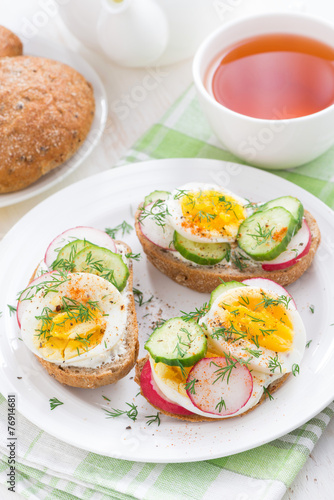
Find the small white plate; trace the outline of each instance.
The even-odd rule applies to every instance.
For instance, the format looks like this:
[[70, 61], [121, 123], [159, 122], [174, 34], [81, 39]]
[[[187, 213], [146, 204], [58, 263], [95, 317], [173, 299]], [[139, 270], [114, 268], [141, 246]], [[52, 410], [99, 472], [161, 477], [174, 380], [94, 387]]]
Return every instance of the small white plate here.
[[[156, 462], [181, 462], [203, 460], [237, 453], [276, 439], [309, 420], [334, 399], [334, 325], [334, 309], [332, 304], [334, 293], [334, 261], [333, 257], [334, 225], [333, 212], [319, 200], [299, 187], [269, 173], [249, 167], [214, 160], [196, 159], [167, 159], [140, 163], [104, 172], [68, 187], [47, 199], [22, 218], [4, 239], [0, 246], [0, 258], [2, 273], [0, 281], [0, 309], [3, 313], [0, 322], [0, 391], [6, 396], [13, 392], [17, 394], [18, 410], [36, 425], [65, 442], [97, 453], [129, 460]], [[301, 364], [301, 375], [289, 379], [277, 392], [273, 401], [267, 401], [250, 413], [234, 419], [201, 423], [187, 423], [162, 415], [160, 427], [155, 422], [148, 427], [146, 417], [157, 413], [138, 393], [138, 387], [132, 380], [133, 372], [116, 384], [93, 390], [76, 389], [63, 386], [50, 377], [19, 338], [20, 334], [14, 315], [10, 316], [7, 304], [15, 305], [18, 291], [24, 288], [52, 238], [67, 228], [79, 225], [89, 225], [102, 229], [114, 227], [124, 220], [133, 223], [133, 215], [139, 202], [152, 190], [170, 190], [189, 181], [221, 183], [236, 193], [253, 201], [272, 199], [279, 196], [292, 194], [298, 197], [317, 219], [323, 236], [321, 245], [310, 269], [294, 284], [288, 287], [296, 301], [306, 326], [308, 339], [312, 341]], [[154, 297], [149, 303], [137, 308], [140, 331], [141, 354], [145, 353], [143, 344], [152, 330], [152, 325], [159, 316], [166, 319], [179, 314], [180, 310], [191, 311], [208, 300], [208, 295], [195, 292], [179, 285], [160, 273], [143, 257], [134, 266], [134, 286], [144, 291], [144, 300]], [[138, 405], [139, 416], [135, 423], [124, 416], [108, 420], [103, 408], [126, 409], [126, 402]], [[142, 251], [134, 231], [123, 237], [135, 253]], [[51, 411], [48, 399], [57, 398], [65, 404]], [[310, 309], [310, 305], [314, 306], [314, 315]], [[112, 401], [104, 400], [102, 394]]]
[[24, 55], [30, 55], [44, 57], [56, 60], [64, 63], [72, 67], [83, 75], [93, 86], [96, 107], [94, 119], [90, 130], [84, 142], [78, 150], [70, 159], [47, 174], [43, 176], [36, 182], [24, 189], [11, 193], [0, 194], [0, 208], [14, 204], [25, 200], [37, 195], [50, 188], [73, 172], [89, 155], [99, 141], [104, 129], [106, 123], [108, 110], [106, 93], [103, 85], [99, 77], [95, 71], [81, 56], [50, 40], [36, 36], [24, 43]]

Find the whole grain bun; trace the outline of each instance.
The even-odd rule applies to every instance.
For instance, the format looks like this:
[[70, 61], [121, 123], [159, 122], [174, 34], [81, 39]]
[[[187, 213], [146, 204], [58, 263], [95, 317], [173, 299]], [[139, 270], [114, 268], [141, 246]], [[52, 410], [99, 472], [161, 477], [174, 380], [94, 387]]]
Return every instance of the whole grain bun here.
[[0, 58], [0, 193], [12, 192], [25, 188], [53, 169], [66, 161], [77, 151], [89, 132], [94, 116], [95, 104], [92, 86], [74, 69], [60, 62], [44, 58], [28, 56]]
[[2, 26], [0, 26], [0, 57], [7, 57], [18, 56], [22, 55], [23, 46], [21, 40], [13, 32]]
[[[267, 396], [264, 392], [262, 396], [257, 404], [248, 410], [241, 414], [234, 416], [232, 415], [227, 417], [221, 418], [211, 418], [196, 414], [192, 415], [179, 415], [164, 411], [160, 408], [154, 405], [148, 400], [149, 404], [155, 408], [163, 414], [169, 416], [179, 419], [193, 422], [210, 421], [224, 420], [227, 418], [232, 418], [241, 417], [252, 411], [265, 401]], [[147, 354], [147, 356], [138, 360], [136, 364], [135, 376], [134, 381], [140, 386], [141, 394], [145, 397], [142, 392], [140, 381], [141, 372], [145, 364], [148, 361], [149, 357]], [[291, 373], [287, 373], [277, 380], [273, 382], [267, 388], [270, 393], [271, 394], [281, 387], [289, 376]]]
[[270, 271], [265, 271], [261, 268], [252, 268], [241, 271], [235, 267], [229, 266], [224, 267], [212, 266], [202, 266], [182, 261], [173, 255], [174, 252], [163, 249], [155, 245], [144, 236], [140, 229], [139, 223], [140, 209], [136, 214], [136, 221], [135, 225], [137, 235], [149, 261], [160, 271], [178, 283], [199, 292], [210, 293], [223, 281], [241, 281], [252, 278], [260, 277], [272, 280], [281, 285], [285, 286], [294, 282], [308, 269], [312, 262], [321, 239], [320, 231], [316, 221], [312, 215], [306, 210], [304, 215], [310, 229], [312, 237], [311, 247], [307, 255], [301, 258], [297, 263], [290, 267], [282, 270]]
[[[139, 348], [138, 335], [138, 329], [134, 298], [132, 291], [133, 283], [133, 271], [132, 262], [129, 260], [129, 269], [130, 273], [126, 288], [129, 300], [127, 308], [127, 324], [125, 334], [126, 352], [119, 355], [117, 360], [112, 360], [108, 363], [103, 364], [97, 368], [89, 368], [73, 366], [62, 366], [47, 361], [35, 355], [36, 358], [52, 377], [63, 384], [75, 387], [92, 389], [114, 383], [126, 376], [135, 365], [138, 355]], [[124, 242], [116, 241], [115, 244], [122, 244], [125, 248], [127, 253], [131, 253], [131, 249]]]

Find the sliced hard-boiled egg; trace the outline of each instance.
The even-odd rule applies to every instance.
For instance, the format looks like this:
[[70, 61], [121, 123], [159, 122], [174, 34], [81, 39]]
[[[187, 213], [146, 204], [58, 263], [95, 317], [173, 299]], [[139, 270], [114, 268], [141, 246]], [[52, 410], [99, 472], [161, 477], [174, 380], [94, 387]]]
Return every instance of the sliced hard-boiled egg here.
[[269, 374], [282, 374], [293, 371], [302, 359], [305, 347], [306, 337], [304, 325], [291, 299], [270, 291], [253, 286], [245, 286], [229, 290], [217, 297], [206, 316], [203, 318], [203, 322], [210, 336], [210, 343], [218, 350], [222, 350], [237, 359], [247, 363], [248, 368]]
[[170, 223], [176, 231], [188, 239], [197, 242], [215, 243], [220, 242], [230, 242], [235, 241], [238, 231], [239, 226], [249, 214], [249, 210], [246, 208], [249, 202], [224, 188], [214, 184], [198, 183], [189, 183], [173, 191], [166, 202], [168, 211], [168, 217]]
[[[150, 361], [153, 379], [163, 395], [170, 401], [179, 405], [195, 414], [211, 418], [228, 418], [218, 414], [208, 413], [203, 411], [193, 404], [186, 391], [186, 383], [187, 375], [190, 369], [185, 369], [187, 374], [182, 374], [180, 368], [166, 365], [162, 363], [155, 363], [151, 357]], [[243, 413], [250, 409], [258, 403], [263, 394], [263, 387], [267, 387], [279, 377], [280, 375], [262, 373], [257, 371], [252, 371], [251, 373], [253, 380], [253, 387], [251, 395], [247, 402], [237, 411], [229, 416], [235, 416]], [[206, 355], [214, 360], [215, 355], [209, 353]]]
[[22, 339], [34, 354], [50, 362], [63, 365], [90, 367], [94, 368], [110, 360], [111, 351], [116, 348], [122, 342], [126, 328], [127, 304], [126, 296], [122, 295], [115, 286], [103, 278], [89, 273], [73, 273], [65, 276], [62, 282], [50, 290], [42, 287], [30, 300], [24, 311], [21, 321], [21, 331]]
[[[152, 376], [156, 385], [166, 399], [195, 414], [212, 418], [225, 418], [245, 413], [259, 402], [266, 388], [275, 381], [291, 372], [295, 374], [299, 373], [299, 365], [304, 353], [306, 336], [304, 326], [293, 299], [283, 288], [269, 280], [259, 280], [255, 279], [234, 288], [221, 286], [222, 290], [210, 304], [210, 309], [201, 321], [201, 327], [207, 330], [208, 350], [205, 356], [192, 367], [169, 366], [161, 362], [157, 363], [150, 357]], [[231, 383], [233, 377], [242, 366], [249, 381], [240, 377]], [[219, 384], [219, 398], [222, 390], [226, 396], [217, 399], [217, 388]], [[238, 394], [229, 392], [238, 390]]]

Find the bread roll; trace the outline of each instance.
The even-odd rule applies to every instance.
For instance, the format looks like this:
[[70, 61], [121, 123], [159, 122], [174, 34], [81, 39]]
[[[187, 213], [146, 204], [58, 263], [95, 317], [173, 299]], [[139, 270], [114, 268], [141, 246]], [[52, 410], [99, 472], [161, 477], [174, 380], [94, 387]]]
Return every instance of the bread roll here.
[[0, 57], [7, 57], [18, 56], [22, 55], [23, 46], [21, 40], [12, 32], [6, 28], [0, 25]]
[[42, 176], [66, 161], [76, 152], [85, 139], [91, 127], [94, 116], [95, 104], [92, 86], [74, 69], [60, 62], [44, 58], [28, 56], [0, 58], [0, 193], [7, 193], [23, 189], [36, 181]]

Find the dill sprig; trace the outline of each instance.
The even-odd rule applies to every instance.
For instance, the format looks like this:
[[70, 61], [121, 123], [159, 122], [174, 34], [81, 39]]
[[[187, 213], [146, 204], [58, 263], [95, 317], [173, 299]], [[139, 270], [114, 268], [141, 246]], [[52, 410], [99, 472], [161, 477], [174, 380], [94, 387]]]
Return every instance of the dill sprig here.
[[295, 363], [295, 364], [292, 365], [292, 374], [295, 376], [299, 374], [300, 373], [300, 369], [299, 365]]
[[60, 309], [61, 307], [61, 312], [66, 312], [68, 319], [72, 319], [77, 322], [83, 323], [94, 319], [95, 316], [93, 312], [101, 309], [97, 301], [89, 300], [84, 304], [74, 299], [66, 296], [62, 298]]
[[247, 352], [253, 356], [257, 358], [259, 358], [263, 353], [264, 352], [260, 350], [256, 350], [248, 348], [243, 348], [243, 350]]
[[[177, 338], [178, 338], [178, 342], [177, 342], [173, 352], [177, 351], [177, 356], [183, 358], [187, 353], [188, 348], [188, 344], [183, 342], [181, 337], [178, 333]], [[186, 349], [182, 347], [183, 346], [187, 347], [186, 348]]]
[[255, 317], [249, 314], [246, 315], [251, 318], [251, 322], [260, 323], [258, 322], [265, 323], [265, 321], [263, 319]]
[[93, 333], [91, 333], [86, 336], [87, 337], [83, 337], [79, 335], [77, 335], [74, 339], [74, 340], [79, 342], [82, 343], [85, 348], [86, 352], [90, 351], [89, 350], [89, 347], [91, 347], [90, 342], [90, 340], [93, 335]]
[[15, 314], [17, 309], [16, 307], [9, 304], [7, 304], [7, 306], [9, 310], [10, 316], [12, 316], [12, 314]]
[[88, 300], [85, 305], [74, 299], [67, 297], [61, 297], [61, 305], [59, 305], [59, 311], [54, 311], [47, 307], [43, 308], [41, 315], [36, 316], [36, 320], [41, 321], [41, 328], [34, 330], [39, 333], [34, 334], [39, 338], [42, 337], [47, 340], [52, 336], [53, 320], [58, 313], [66, 313], [66, 320], [57, 324], [60, 326], [64, 325], [67, 320], [71, 319], [76, 322], [81, 323], [87, 322], [94, 319], [94, 311], [101, 310], [97, 301]]
[[185, 387], [186, 391], [187, 391], [191, 394], [196, 394], [196, 392], [195, 385], [198, 380], [194, 378], [189, 381], [185, 383]]
[[85, 261], [85, 265], [82, 269], [82, 271], [87, 273], [96, 274], [105, 279], [111, 283], [118, 289], [118, 284], [115, 277], [115, 273], [113, 269], [108, 268], [104, 266], [104, 261], [100, 259], [94, 259], [93, 252], [89, 251], [86, 256]]
[[191, 193], [190, 195], [188, 190], [184, 190], [176, 189], [176, 193], [174, 196], [174, 200], [177, 200], [183, 197], [187, 197], [190, 202], [193, 203], [194, 197]]
[[248, 263], [244, 261], [249, 261], [250, 259], [240, 253], [236, 252], [234, 252], [234, 254], [232, 256], [232, 263], [241, 271], [242, 271], [248, 267]]
[[234, 209], [236, 205], [236, 203], [229, 200], [227, 200], [225, 196], [220, 196], [218, 199], [219, 203], [223, 204], [224, 206], [224, 210], [227, 212], [232, 211], [237, 220], [239, 219]]
[[[63, 258], [59, 259], [58, 258], [53, 262], [51, 266], [53, 270], [58, 270], [62, 271], [73, 272], [75, 268], [75, 262], [74, 262], [78, 252], [78, 246], [75, 242], [71, 246], [70, 253], [67, 259]], [[90, 243], [85, 240], [84, 241], [84, 246]], [[79, 252], [82, 249], [80, 248]]]
[[269, 400], [273, 400], [274, 398], [266, 387], [263, 387], [263, 389], [265, 396], [269, 398]]
[[50, 275], [50, 279], [44, 281], [36, 284], [32, 284], [21, 291], [18, 295], [18, 301], [31, 300], [33, 296], [37, 294], [41, 290], [43, 290], [43, 298], [49, 293], [54, 292], [58, 292], [59, 286], [66, 282], [70, 279], [67, 273], [61, 270], [57, 270], [57, 272], [55, 272]]
[[200, 223], [202, 220], [206, 220], [206, 222], [209, 222], [213, 220], [217, 217], [217, 214], [212, 214], [208, 212], [205, 212], [201, 210], [193, 217], [193, 221], [194, 220], [198, 218]]
[[54, 398], [49, 399], [50, 407], [51, 410], [53, 410], [57, 407], [64, 404], [64, 403], [59, 400], [58, 399], [54, 397]]
[[247, 306], [250, 304], [250, 300], [249, 297], [245, 296], [240, 296], [238, 301], [240, 305]]
[[135, 422], [137, 418], [138, 414], [137, 405], [136, 405], [132, 403], [126, 403], [126, 405], [131, 409], [127, 410], [123, 410], [117, 409], [112, 408], [112, 410], [109, 410], [104, 408], [104, 410], [106, 414], [106, 418], [115, 418], [124, 415], [128, 416], [127, 417]]
[[135, 254], [131, 252], [132, 253], [127, 253], [125, 256], [126, 258], [138, 261], [141, 259], [141, 254], [139, 253]]
[[156, 415], [146, 416], [144, 417], [148, 419], [146, 423], [148, 425], [150, 425], [155, 422], [160, 426], [161, 421], [160, 418], [160, 414], [158, 411]]
[[207, 303], [203, 303], [205, 304], [200, 308], [195, 308], [195, 310], [196, 311], [187, 313], [183, 311], [180, 311], [183, 316], [180, 317], [185, 321], [194, 321], [198, 322], [198, 320], [202, 317], [209, 311], [209, 307]]
[[217, 404], [215, 407], [216, 410], [217, 408], [220, 414], [224, 408], [226, 411], [226, 404], [223, 398], [221, 396], [221, 399]]
[[274, 228], [270, 229], [262, 226], [258, 222], [254, 234], [248, 234], [248, 237], [249, 236], [255, 240], [256, 244], [256, 246], [259, 246], [265, 243], [270, 239], [272, 239], [272, 235]]
[[229, 327], [225, 327], [223, 326], [219, 328], [214, 330], [211, 334], [211, 338], [218, 340], [219, 338], [223, 338], [226, 342], [231, 341], [231, 343], [235, 342], [243, 338], [247, 338], [247, 333], [237, 329], [231, 321]]
[[35, 317], [37, 321], [41, 321], [41, 327], [34, 330], [39, 333], [34, 334], [39, 338], [42, 337], [48, 340], [50, 337], [49, 333], [52, 325], [52, 321], [56, 313], [49, 308], [50, 307], [45, 306], [42, 310], [41, 315]]
[[257, 334], [255, 337], [253, 335], [250, 340], [255, 344], [258, 349], [259, 347], [259, 338]]
[[217, 373], [217, 377], [212, 384], [214, 384], [219, 380], [224, 381], [226, 375], [227, 379], [227, 385], [229, 382], [232, 370], [237, 366], [238, 360], [231, 358], [228, 354], [224, 353], [224, 354], [226, 361], [226, 365], [222, 367], [213, 361], [210, 362], [210, 366], [215, 365], [218, 369], [213, 373]]
[[196, 339], [193, 338], [192, 340], [190, 332], [185, 328], [181, 328], [180, 331], [186, 334], [187, 338], [187, 340], [183, 338], [182, 338], [180, 334], [177, 335], [178, 340], [174, 349], [174, 352], [177, 351], [177, 355], [182, 358], [186, 355], [191, 346], [192, 342]]
[[176, 367], [180, 368], [181, 373], [184, 378], [185, 378], [187, 377], [187, 373], [184, 367], [180, 361], [180, 360], [177, 359], [174, 366], [178, 366]]
[[270, 335], [274, 332], [278, 331], [276, 330], [278, 329], [260, 329], [260, 333], [261, 332], [263, 336]]
[[140, 214], [139, 218], [140, 222], [142, 222], [149, 217], [153, 219], [156, 224], [164, 229], [165, 224], [166, 225], [167, 221], [166, 219], [168, 215], [170, 215], [165, 201], [158, 199], [154, 203], [140, 209]]
[[133, 288], [133, 293], [135, 302], [140, 306], [142, 306], [146, 304], [151, 302], [154, 297], [155, 296], [151, 295], [150, 299], [144, 300], [144, 295], [142, 291], [136, 288]]
[[154, 330], [161, 327], [167, 320], [166, 320], [162, 318], [161, 318], [157, 320], [156, 321], [152, 326], [153, 331]]
[[275, 357], [269, 357], [269, 360], [268, 367], [272, 373], [275, 373], [276, 368], [279, 368], [280, 373], [282, 373], [282, 366], [280, 362], [278, 360], [278, 356], [277, 353]]
[[106, 228], [105, 231], [112, 239], [115, 239], [118, 233], [121, 231], [123, 237], [126, 234], [130, 234], [133, 229], [133, 226], [132, 226], [124, 220], [124, 221], [115, 227], [113, 228]]
[[273, 306], [283, 305], [287, 310], [288, 308], [290, 303], [292, 299], [293, 298], [282, 295], [280, 297], [276, 299], [269, 296], [264, 293], [266, 292], [261, 291], [262, 300], [255, 306], [254, 311], [258, 308], [262, 306], [265, 308]]

